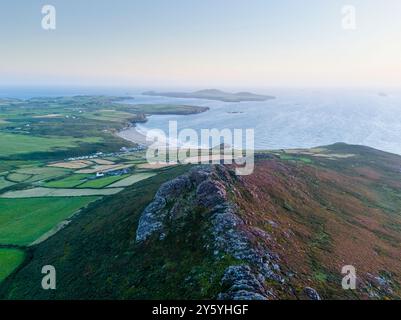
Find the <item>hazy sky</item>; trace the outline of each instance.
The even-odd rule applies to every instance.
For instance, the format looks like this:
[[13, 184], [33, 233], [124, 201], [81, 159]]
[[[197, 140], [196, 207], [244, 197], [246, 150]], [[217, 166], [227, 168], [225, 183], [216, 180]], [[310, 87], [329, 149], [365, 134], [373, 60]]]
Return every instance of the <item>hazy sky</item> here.
[[[235, 86], [239, 87], [266, 86], [401, 86], [401, 0], [395, 0], [164, 0], [0, 0], [0, 85], [28, 84], [43, 85], [55, 84], [94, 85], [171, 86]], [[53, 31], [44, 31], [41, 26], [41, 7], [46, 4], [53, 4], [57, 10], [57, 28]], [[345, 5], [354, 5], [356, 9], [356, 30], [343, 30], [341, 9]]]

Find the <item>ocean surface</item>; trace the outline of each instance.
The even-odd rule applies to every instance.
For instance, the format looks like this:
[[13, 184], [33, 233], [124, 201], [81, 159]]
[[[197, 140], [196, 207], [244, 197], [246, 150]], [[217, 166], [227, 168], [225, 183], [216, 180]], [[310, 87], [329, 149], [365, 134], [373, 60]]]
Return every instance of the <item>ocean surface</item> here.
[[168, 120], [176, 120], [178, 124], [178, 129], [193, 128], [199, 133], [201, 129], [223, 128], [236, 129], [254, 129], [255, 137], [255, 149], [306, 148], [331, 144], [339, 142], [369, 146], [381, 150], [401, 155], [401, 92], [380, 92], [372, 90], [292, 90], [274, 90], [261, 93], [272, 94], [278, 98], [264, 102], [252, 102], [230, 103], [192, 99], [180, 99], [162, 98], [158, 99], [138, 97], [136, 102], [151, 102], [178, 103], [211, 107], [209, 112], [186, 116], [150, 116], [148, 122], [138, 126], [138, 131], [145, 133], [150, 129], [160, 129], [168, 133]]
[[144, 90], [123, 88], [119, 89], [93, 88], [81, 89], [54, 89], [50, 90], [40, 89], [8, 89], [0, 88], [0, 97], [28, 98], [32, 96], [56, 96], [82, 94], [128, 95], [134, 98], [126, 103], [161, 103], [206, 106], [211, 110], [200, 114], [181, 116], [170, 115], [162, 116], [150, 116], [148, 122], [137, 126], [138, 131], [145, 133], [151, 129], [158, 129], [168, 133], [169, 120], [177, 120], [178, 130], [190, 128], [195, 130], [200, 134], [201, 129], [255, 129], [255, 149], [307, 148], [341, 142], [368, 146], [381, 150], [401, 155], [401, 90], [353, 89], [277, 89], [252, 90], [256, 93], [274, 95], [276, 99], [263, 102], [250, 102], [232, 103], [195, 99], [184, 99], [143, 96], [139, 93]]

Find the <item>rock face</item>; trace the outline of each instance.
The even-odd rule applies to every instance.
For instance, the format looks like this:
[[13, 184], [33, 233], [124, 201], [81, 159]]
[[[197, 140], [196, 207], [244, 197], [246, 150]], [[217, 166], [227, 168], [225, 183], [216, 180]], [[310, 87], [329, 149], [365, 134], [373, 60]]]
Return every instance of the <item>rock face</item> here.
[[226, 300], [228, 299], [233, 300], [266, 300], [266, 291], [263, 285], [263, 279], [257, 279], [251, 269], [248, 265], [240, 265], [238, 266], [232, 266], [227, 269], [222, 280], [223, 285], [229, 287], [228, 292], [220, 294], [218, 298]]
[[280, 284], [284, 283], [284, 278], [280, 275], [279, 258], [273, 254], [259, 240], [261, 236], [268, 240], [268, 234], [260, 229], [247, 225], [241, 216], [238, 207], [230, 199], [229, 193], [236, 184], [240, 183], [232, 171], [221, 165], [214, 166], [202, 166], [194, 168], [187, 174], [177, 178], [161, 186], [154, 199], [145, 209], [140, 219], [136, 235], [136, 242], [143, 242], [151, 238], [162, 242], [168, 232], [168, 225], [174, 223], [175, 219], [194, 211], [195, 207], [200, 207], [207, 211], [210, 217], [208, 225], [209, 232], [212, 236], [212, 242], [207, 250], [211, 251], [216, 258], [228, 255], [236, 260], [238, 264], [229, 266], [225, 271], [220, 283], [225, 290], [215, 297], [219, 299], [248, 300], [256, 300], [274, 298], [274, 292], [266, 286], [267, 280], [274, 281]]
[[[154, 199], [147, 207], [144, 211], [140, 219], [138, 229], [136, 235], [136, 241], [143, 241], [156, 232], [162, 232], [164, 227], [164, 223], [168, 217], [168, 210], [165, 209], [168, 202], [176, 198], [181, 194], [189, 190], [191, 186], [191, 182], [188, 176], [181, 176], [162, 185], [156, 195]], [[163, 237], [163, 232], [160, 236]]]
[[308, 287], [307, 286], [304, 290], [305, 295], [311, 300], [321, 300], [320, 296], [319, 295], [315, 289]]

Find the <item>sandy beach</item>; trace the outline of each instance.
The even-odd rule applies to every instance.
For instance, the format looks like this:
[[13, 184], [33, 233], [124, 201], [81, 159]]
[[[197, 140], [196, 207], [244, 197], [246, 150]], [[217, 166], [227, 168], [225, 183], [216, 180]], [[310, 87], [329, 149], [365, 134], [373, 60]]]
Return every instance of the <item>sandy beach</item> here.
[[117, 132], [117, 136], [118, 136], [126, 140], [142, 145], [149, 146], [150, 142], [146, 140], [146, 136], [138, 131], [135, 126], [130, 126], [130, 127], [119, 132]]

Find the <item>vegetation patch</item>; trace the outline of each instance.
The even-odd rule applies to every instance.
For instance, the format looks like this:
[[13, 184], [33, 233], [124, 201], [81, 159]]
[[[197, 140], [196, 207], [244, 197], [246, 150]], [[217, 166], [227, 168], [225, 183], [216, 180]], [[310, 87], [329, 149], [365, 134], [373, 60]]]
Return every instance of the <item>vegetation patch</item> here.
[[306, 164], [310, 164], [314, 162], [309, 158], [300, 156], [299, 156], [292, 154], [291, 155], [287, 154], [280, 154], [280, 159], [282, 160], [293, 161], [297, 161], [302, 162]]
[[146, 172], [142, 173], [137, 173], [129, 177], [119, 181], [108, 186], [111, 188], [127, 187], [144, 180], [154, 176], [156, 175], [156, 173]]
[[0, 282], [2, 281], [8, 276], [23, 262], [25, 255], [25, 254], [22, 250], [5, 248], [0, 248]]
[[55, 150], [63, 150], [78, 147], [80, 143], [93, 143], [101, 141], [101, 139], [93, 137], [77, 139], [72, 137], [41, 137], [23, 134], [13, 134], [0, 132], [0, 155], [4, 157], [17, 154], [24, 154], [38, 152], [47, 152]]
[[45, 187], [54, 188], [73, 188], [85, 182], [91, 175], [83, 174], [74, 174], [65, 178], [48, 182], [44, 185]]
[[10, 186], [14, 185], [16, 183], [11, 182], [7, 180], [2, 176], [0, 176], [0, 190], [1, 190]]
[[130, 175], [122, 175], [120, 176], [110, 176], [102, 178], [94, 179], [84, 182], [85, 183], [79, 185], [78, 187], [81, 188], [102, 188], [107, 186], [113, 183], [125, 178], [129, 176]]
[[0, 215], [0, 244], [5, 245], [28, 245], [44, 234], [49, 231], [59, 223], [90, 203], [99, 198], [95, 197], [77, 197], [75, 198], [52, 198], [50, 202], [48, 198], [22, 199], [15, 200], [13, 199], [0, 199], [1, 214]]
[[[216, 291], [217, 276], [213, 278], [217, 267], [220, 273], [224, 266], [211, 265], [207, 259], [202, 260], [204, 249], [196, 244], [197, 237], [192, 236], [171, 238], [162, 246], [144, 249], [134, 244], [135, 233], [140, 215], [145, 207], [153, 198], [161, 183], [168, 181], [188, 170], [187, 166], [180, 166], [143, 181], [140, 185], [135, 185], [112, 197], [108, 197], [98, 201], [82, 211], [68, 226], [47, 240], [32, 248], [33, 258], [12, 279], [4, 281], [0, 287], [0, 299], [78, 299], [144, 299], [150, 297], [163, 298], [163, 293], [170, 292], [169, 297], [182, 298], [206, 296], [207, 291], [212, 294]], [[54, 265], [59, 275], [57, 285], [60, 290], [47, 291], [38, 286], [43, 275], [36, 271], [46, 264]], [[176, 270], [167, 277], [162, 265], [171, 266]], [[187, 244], [181, 251], [176, 241], [183, 241]], [[206, 291], [198, 286], [203, 283], [207, 283]], [[185, 280], [190, 274], [193, 269], [192, 280]], [[181, 266], [179, 262], [182, 257], [187, 257]], [[204, 271], [197, 275], [197, 266]], [[197, 252], [191, 253], [193, 247], [198, 247]], [[210, 275], [214, 280], [209, 283]], [[226, 265], [227, 260], [220, 263]], [[192, 225], [195, 230], [198, 225]], [[46, 200], [42, 205], [47, 206]], [[170, 263], [175, 262], [175, 267]], [[89, 285], [92, 290], [87, 290]], [[202, 229], [198, 234], [202, 235]]]
[[126, 122], [127, 120], [135, 117], [135, 115], [131, 113], [113, 110], [99, 110], [99, 111], [87, 113], [84, 114], [84, 117], [90, 119], [103, 121], [122, 122]]
[[94, 173], [98, 173], [110, 172], [120, 170], [127, 169], [133, 166], [133, 164], [116, 164], [114, 165], [97, 165], [92, 168], [78, 170], [76, 173], [89, 174]]
[[95, 189], [70, 189], [46, 188], [38, 187], [40, 188], [35, 188], [23, 190], [11, 191], [5, 193], [0, 196], [0, 198], [9, 198], [13, 199], [24, 198], [47, 197], [79, 197], [83, 196], [106, 195], [112, 195], [117, 193], [123, 190], [122, 188], [104, 189], [97, 190]]
[[7, 176], [7, 180], [14, 182], [23, 182], [27, 180], [33, 176], [31, 175], [19, 173], [12, 173]]
[[62, 169], [58, 168], [44, 167], [28, 167], [30, 168], [25, 168], [19, 169], [15, 172], [18, 174], [26, 174], [31, 176], [30, 178], [24, 181], [29, 183], [33, 182], [44, 181], [52, 179], [55, 179], [64, 176], [70, 172], [69, 170]]
[[90, 161], [76, 160], [73, 161], [63, 162], [52, 163], [47, 166], [52, 167], [61, 168], [72, 169], [79, 169], [87, 167], [94, 164]]

